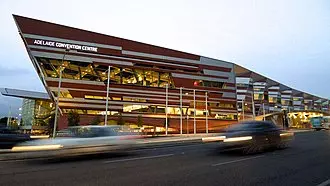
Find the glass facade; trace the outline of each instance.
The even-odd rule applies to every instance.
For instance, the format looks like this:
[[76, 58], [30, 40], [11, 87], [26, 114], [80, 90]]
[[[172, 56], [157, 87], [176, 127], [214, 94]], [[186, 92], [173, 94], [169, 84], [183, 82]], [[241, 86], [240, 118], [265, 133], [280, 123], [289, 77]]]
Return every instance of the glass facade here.
[[[100, 81], [107, 82], [108, 72], [108, 66], [94, 64], [83, 62], [70, 61], [66, 60], [62, 63], [61, 60], [42, 58], [37, 58], [41, 65], [43, 72], [46, 77], [58, 78], [60, 70], [62, 64], [62, 78], [67, 79], [85, 80], [92, 81]], [[170, 87], [174, 87], [174, 84], [170, 75], [170, 73], [139, 69], [138, 68], [134, 69], [111, 66], [110, 75], [110, 83], [117, 84], [125, 84], [142, 86], [153, 87], [164, 87], [167, 83]]]
[[22, 110], [22, 117], [21, 122], [20, 124], [24, 126], [32, 126], [34, 124], [35, 120], [34, 115], [35, 117], [35, 100], [27, 99], [23, 99]]
[[[64, 61], [56, 59], [42, 58], [39, 57], [38, 60], [45, 76], [53, 78], [58, 78], [59, 76], [60, 68], [62, 68], [62, 79], [86, 80], [89, 81], [107, 82], [108, 74], [108, 66], [91, 63], [65, 60]], [[143, 68], [139, 66], [132, 68], [116, 66], [111, 66], [110, 73], [110, 83], [113, 84], [133, 85], [151, 87], [164, 87], [167, 83], [171, 89], [175, 87], [170, 73], [146, 69], [147, 66], [143, 66]], [[110, 96], [109, 100], [115, 100], [124, 102], [122, 112], [138, 113], [165, 114], [165, 105], [158, 105], [148, 104], [146, 98], [135, 98], [133, 94], [132, 96], [121, 96], [116, 97]], [[203, 80], [194, 80], [194, 86], [210, 87], [217, 88], [223, 88], [224, 84], [223, 82], [219, 82]], [[68, 113], [69, 111], [74, 110], [80, 114], [93, 114], [100, 115], [105, 114], [104, 111], [77, 109], [62, 109], [63, 113]], [[212, 107], [230, 109], [236, 108], [236, 104], [218, 103], [209, 102], [207, 106]], [[180, 109], [178, 105], [177, 107], [168, 107], [167, 113], [173, 115], [180, 115]], [[106, 100], [106, 96], [84, 95], [84, 99], [95, 100]], [[193, 101], [191, 100], [189, 109], [185, 108], [183, 110], [183, 115], [193, 115]], [[218, 119], [225, 119], [236, 118], [233, 116], [213, 114], [213, 118]], [[72, 95], [67, 90], [63, 90], [59, 97], [64, 98], [72, 98]], [[196, 116], [205, 116], [205, 110], [201, 109], [196, 109]], [[205, 106], [205, 102], [196, 101], [196, 107]], [[52, 91], [53, 94], [57, 97], [57, 91]]]
[[34, 125], [39, 126], [47, 126], [52, 115], [54, 110], [53, 107], [53, 103], [49, 102], [51, 101], [41, 100], [23, 99], [21, 125], [26, 126], [30, 126]]
[[54, 104], [49, 101], [41, 100], [36, 100], [35, 103], [35, 121], [34, 125], [41, 126], [47, 126], [49, 123], [50, 118], [51, 120], [52, 115], [54, 112], [53, 105]]

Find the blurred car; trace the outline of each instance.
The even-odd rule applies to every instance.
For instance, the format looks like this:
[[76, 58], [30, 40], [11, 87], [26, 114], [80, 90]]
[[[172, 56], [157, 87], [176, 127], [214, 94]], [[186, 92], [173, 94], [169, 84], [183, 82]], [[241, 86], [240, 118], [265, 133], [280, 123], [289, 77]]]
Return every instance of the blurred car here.
[[134, 135], [128, 131], [122, 130], [124, 128], [121, 126], [78, 126], [74, 127], [70, 127], [57, 133], [57, 137], [54, 139], [44, 139], [31, 141], [19, 144], [13, 147], [12, 150], [14, 152], [42, 152], [38, 154], [35, 153], [31, 155], [41, 157], [56, 157], [71, 156], [91, 154], [103, 153], [116, 150], [124, 150], [130, 147], [135, 144], [135, 139], [139, 138], [139, 135]]
[[287, 132], [283, 130], [278, 127], [273, 123], [268, 121], [249, 121], [241, 123], [229, 127], [224, 135], [223, 144], [224, 149], [229, 150], [242, 150], [244, 154], [254, 153], [263, 151], [266, 148], [284, 148], [288, 146], [288, 142], [292, 140], [294, 135], [293, 133]]
[[330, 116], [320, 116], [316, 117], [312, 117], [310, 120], [311, 124], [313, 129], [318, 131], [323, 129], [328, 130], [330, 130]]
[[4, 127], [5, 128], [0, 128], [0, 149], [10, 149], [17, 144], [23, 142], [30, 140], [30, 135], [26, 134], [23, 134], [16, 130], [10, 128]]

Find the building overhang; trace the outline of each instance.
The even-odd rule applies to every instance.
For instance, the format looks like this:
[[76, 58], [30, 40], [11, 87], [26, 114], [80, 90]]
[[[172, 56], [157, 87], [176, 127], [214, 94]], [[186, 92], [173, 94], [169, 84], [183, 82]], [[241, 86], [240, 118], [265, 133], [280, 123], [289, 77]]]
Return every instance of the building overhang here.
[[1, 94], [5, 96], [15, 97], [20, 98], [30, 99], [37, 100], [46, 100], [50, 101], [51, 100], [48, 94], [47, 93], [31, 91], [15, 89], [7, 88], [2, 88], [1, 90]]

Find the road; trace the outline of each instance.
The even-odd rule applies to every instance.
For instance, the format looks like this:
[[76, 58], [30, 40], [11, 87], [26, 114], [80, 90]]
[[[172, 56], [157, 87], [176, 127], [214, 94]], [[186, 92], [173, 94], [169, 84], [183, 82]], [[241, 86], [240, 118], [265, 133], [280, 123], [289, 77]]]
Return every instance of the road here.
[[80, 185], [193, 185], [272, 185], [276, 186], [281, 185], [300, 185], [298, 186], [310, 185], [315, 186], [321, 184], [325, 185], [330, 182], [330, 132], [326, 131], [321, 131], [317, 132], [308, 132], [296, 134], [296, 138], [292, 143], [290, 148], [283, 150], [271, 151], [254, 155], [244, 156], [234, 153], [227, 153], [219, 152], [217, 143], [202, 144], [198, 144], [151, 149], [137, 150], [126, 155], [118, 155], [110, 154], [98, 157], [87, 157], [76, 160], [71, 160], [55, 162], [41, 161], [4, 161], [0, 162], [0, 185]]

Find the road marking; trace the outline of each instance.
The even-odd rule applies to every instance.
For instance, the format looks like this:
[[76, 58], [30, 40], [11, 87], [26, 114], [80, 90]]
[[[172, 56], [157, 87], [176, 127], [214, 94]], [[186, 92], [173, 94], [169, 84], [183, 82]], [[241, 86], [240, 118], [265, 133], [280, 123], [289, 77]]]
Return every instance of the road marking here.
[[260, 156], [255, 156], [253, 157], [240, 159], [231, 161], [225, 162], [214, 164], [211, 165], [213, 166], [226, 165], [227, 164], [239, 162], [248, 160], [252, 159], [261, 158], [259, 157], [263, 157], [266, 155], [258, 155]]
[[172, 156], [175, 154], [165, 154], [163, 155], [150, 156], [144, 157], [133, 158], [125, 159], [114, 160], [108, 161], [103, 162], [105, 163], [114, 163], [118, 162], [133, 161], [137, 160], [152, 159], [166, 157]]
[[330, 179], [327, 180], [317, 185], [318, 186], [325, 186], [330, 185]]

